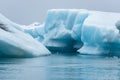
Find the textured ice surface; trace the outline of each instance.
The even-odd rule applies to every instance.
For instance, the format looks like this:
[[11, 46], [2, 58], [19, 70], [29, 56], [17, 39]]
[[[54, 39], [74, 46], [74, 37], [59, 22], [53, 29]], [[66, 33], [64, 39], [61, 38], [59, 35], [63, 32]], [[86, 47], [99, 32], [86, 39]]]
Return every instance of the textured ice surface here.
[[24, 30], [21, 26], [16, 24], [12, 22], [6, 18], [1, 14], [0, 15], [0, 57], [36, 57], [38, 56], [50, 54], [49, 50], [46, 48], [45, 47], [45, 46], [33, 38], [28, 34], [26, 34], [23, 32], [22, 31]]

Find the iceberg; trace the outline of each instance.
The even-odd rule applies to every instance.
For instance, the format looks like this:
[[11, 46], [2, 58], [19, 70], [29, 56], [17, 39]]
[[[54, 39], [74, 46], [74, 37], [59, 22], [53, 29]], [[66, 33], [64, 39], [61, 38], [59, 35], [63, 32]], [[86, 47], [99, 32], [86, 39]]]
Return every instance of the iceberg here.
[[83, 47], [78, 50], [78, 52], [85, 54], [93, 54], [108, 55], [112, 56], [113, 55], [119, 55], [120, 57], [120, 48], [119, 44], [120, 46], [120, 41], [119, 26], [119, 22], [118, 22], [120, 18], [120, 13], [107, 12], [93, 11], [89, 11], [89, 15], [84, 22], [82, 28], [81, 39], [84, 44]]
[[19, 24], [14, 23], [6, 18], [1, 14], [0, 15], [0, 57], [36, 57], [50, 54], [51, 52], [41, 43], [36, 40], [28, 34], [24, 33], [24, 29], [22, 25], [17, 25]]
[[[120, 57], [120, 45], [119, 47], [120, 41], [120, 13], [109, 12], [95, 11], [83, 9], [50, 9], [52, 10], [48, 10], [46, 19], [44, 23], [41, 28], [43, 29], [40, 29], [35, 27], [30, 31], [32, 31], [32, 35], [34, 37], [36, 36], [38, 40], [44, 44], [49, 50], [54, 51], [63, 51], [63, 52], [67, 51], [72, 52], [76, 52], [76, 51], [82, 54], [94, 54], [99, 55], [97, 54], [104, 55], [119, 55]], [[36, 33], [40, 33], [39, 34], [36, 35]], [[31, 33], [31, 32], [27, 32], [30, 33]], [[40, 34], [40, 37], [39, 35]]]

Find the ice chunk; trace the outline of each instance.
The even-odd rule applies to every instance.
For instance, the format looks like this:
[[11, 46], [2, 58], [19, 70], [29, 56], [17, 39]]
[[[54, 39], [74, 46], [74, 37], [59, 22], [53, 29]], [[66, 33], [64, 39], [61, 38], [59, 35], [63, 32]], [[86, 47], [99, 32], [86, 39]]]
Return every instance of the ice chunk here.
[[29, 35], [24, 33], [25, 32], [23, 32], [19, 30], [23, 30], [20, 26], [12, 22], [6, 18], [1, 14], [0, 15], [0, 56], [3, 57], [35, 57], [43, 55], [47, 55], [50, 54], [50, 51], [42, 44], [36, 40], [34, 39]]
[[119, 44], [120, 44], [119, 30], [117, 29], [115, 25], [116, 25], [116, 23], [120, 18], [120, 14], [118, 13], [105, 12], [93, 11], [89, 11], [89, 15], [87, 19], [85, 21], [82, 28], [82, 33], [81, 38], [84, 44], [84, 45], [81, 49], [77, 50], [81, 53], [99, 54], [106, 53], [106, 54], [109, 53], [113, 53], [111, 54], [118, 53], [119, 53], [120, 48]]

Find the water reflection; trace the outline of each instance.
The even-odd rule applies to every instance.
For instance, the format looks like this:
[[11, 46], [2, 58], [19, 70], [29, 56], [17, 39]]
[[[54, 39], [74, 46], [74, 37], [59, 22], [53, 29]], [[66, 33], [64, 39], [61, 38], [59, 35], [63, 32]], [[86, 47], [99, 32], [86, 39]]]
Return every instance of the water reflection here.
[[110, 58], [95, 56], [77, 55], [66, 55], [54, 54], [50, 56], [41, 57], [37, 58], [18, 59], [0, 59], [0, 80], [36, 80], [120, 80], [120, 59], [116, 58]]

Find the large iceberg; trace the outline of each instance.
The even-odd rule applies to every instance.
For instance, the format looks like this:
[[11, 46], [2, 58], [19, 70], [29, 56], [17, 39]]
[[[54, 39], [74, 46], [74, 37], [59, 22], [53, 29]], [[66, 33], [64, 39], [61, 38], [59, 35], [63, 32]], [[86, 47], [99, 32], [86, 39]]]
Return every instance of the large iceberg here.
[[42, 44], [33, 38], [28, 34], [26, 34], [22, 31], [24, 31], [24, 27], [23, 29], [22, 26], [15, 23], [14, 23], [6, 18], [1, 14], [0, 15], [0, 57], [35, 57], [39, 56], [46, 55], [50, 54], [50, 51]]
[[[32, 33], [33, 38], [34, 37], [37, 37], [34, 39], [36, 39], [43, 43], [49, 50], [54, 51], [64, 51], [62, 52], [69, 51], [77, 51], [81, 53], [82, 54], [93, 54], [116, 55], [120, 55], [120, 45], [119, 47], [120, 41], [120, 20], [120, 13], [107, 12], [95, 11], [88, 10], [82, 9], [50, 9], [52, 10], [48, 10], [46, 19], [44, 23], [44, 24], [41, 25], [36, 27], [34, 26], [31, 31], [26, 33]], [[26, 30], [24, 31], [26, 32]], [[29, 31], [29, 28], [28, 29]]]
[[[113, 56], [115, 55], [120, 56], [120, 13], [107, 12], [95, 11], [88, 10], [82, 9], [50, 9], [52, 10], [48, 10], [46, 18], [44, 23], [43, 24], [35, 23], [31, 25], [26, 26], [22, 26], [11, 22], [2, 16], [1, 17], [2, 22], [0, 32], [0, 42], [0, 51], [2, 51], [1, 56], [2, 54], [6, 54], [9, 55], [6, 53], [4, 48], [6, 47], [6, 51], [7, 50], [15, 55], [25, 55], [24, 56], [28, 55], [37, 56], [43, 54], [41, 53], [47, 54], [51, 53], [47, 50], [48, 49], [53, 52], [78, 52], [82, 54], [86, 54], [107, 55]], [[16, 54], [17, 50], [20, 54]], [[21, 48], [23, 52], [21, 54]], [[45, 45], [47, 48], [46, 50]], [[24, 54], [25, 52], [26, 54], [26, 55]], [[5, 24], [7, 23], [8, 25]], [[10, 46], [8, 47], [5, 46]], [[4, 36], [3, 34], [4, 32]], [[23, 47], [24, 45], [24, 49]]]

